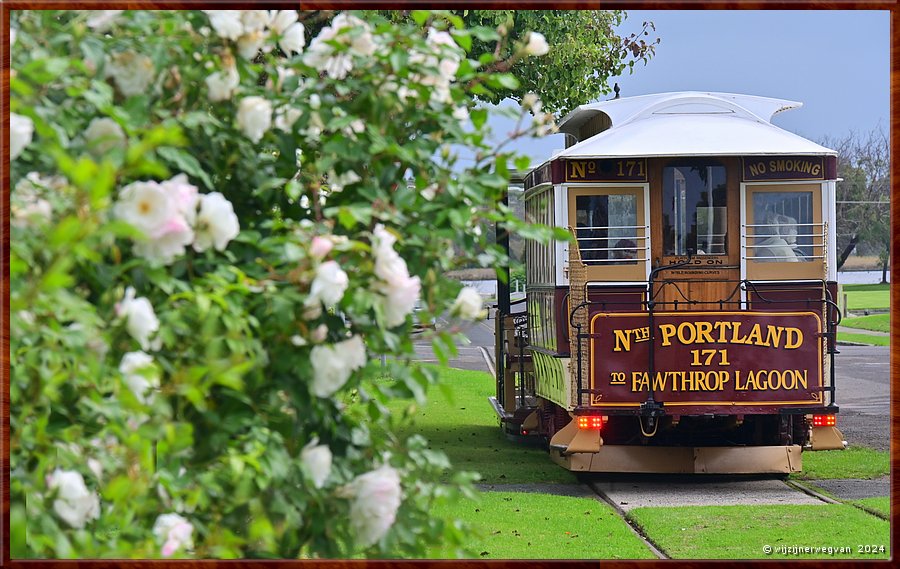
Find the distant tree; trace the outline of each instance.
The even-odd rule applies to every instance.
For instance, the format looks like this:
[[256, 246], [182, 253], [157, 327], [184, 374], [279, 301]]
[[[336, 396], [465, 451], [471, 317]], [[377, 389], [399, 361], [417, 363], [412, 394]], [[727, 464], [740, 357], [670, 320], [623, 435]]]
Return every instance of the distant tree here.
[[[511, 71], [519, 80], [516, 85], [496, 87], [478, 97], [493, 104], [509, 98], [520, 102], [527, 93], [536, 93], [543, 104], [543, 110], [563, 116], [579, 105], [587, 103], [611, 92], [608, 79], [622, 74], [626, 69], [632, 73], [635, 63], [640, 61], [646, 64], [654, 55], [660, 39], [651, 37], [656, 28], [652, 22], [643, 22], [641, 31], [622, 37], [615, 30], [628, 18], [624, 10], [458, 10], [452, 12], [464, 22], [466, 28], [504, 29], [507, 33], [506, 40], [497, 44], [490, 35], [474, 36], [469, 57], [477, 60], [482, 54], [494, 54], [506, 59], [495, 64], [493, 71]], [[541, 33], [551, 48], [544, 56], [508, 60], [518, 42], [527, 41], [532, 30]], [[408, 18], [409, 12], [387, 12], [390, 18], [396, 20]]]
[[888, 204], [890, 197], [890, 150], [888, 138], [882, 127], [865, 134], [853, 132], [841, 138], [826, 138], [822, 144], [838, 151], [838, 176], [843, 179], [837, 183], [837, 240], [838, 250], [837, 269], [841, 268], [849, 256], [861, 245], [865, 244], [877, 253], [882, 266], [882, 282], [886, 281], [886, 274], [890, 251], [890, 221]]

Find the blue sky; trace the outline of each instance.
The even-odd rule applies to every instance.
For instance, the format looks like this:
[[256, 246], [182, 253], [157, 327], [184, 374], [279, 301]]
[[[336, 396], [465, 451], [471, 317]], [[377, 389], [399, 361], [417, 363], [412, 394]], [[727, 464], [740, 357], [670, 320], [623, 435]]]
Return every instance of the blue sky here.
[[[803, 102], [803, 107], [776, 115], [773, 124], [818, 142], [825, 136], [842, 136], [853, 130], [864, 132], [880, 126], [889, 128], [890, 64], [890, 11], [750, 11], [746, 10], [724, 11], [647, 11], [633, 10], [618, 31], [622, 35], [639, 32], [643, 20], [653, 21], [660, 41], [654, 58], [646, 66], [637, 63], [633, 74], [616, 78], [623, 97], [662, 92], [688, 90], [733, 92], [775, 97]], [[553, 149], [563, 147], [562, 136], [556, 135], [540, 141], [522, 142], [515, 147], [533, 157], [533, 166], [547, 159]], [[495, 127], [500, 133], [510, 128], [499, 120]]]

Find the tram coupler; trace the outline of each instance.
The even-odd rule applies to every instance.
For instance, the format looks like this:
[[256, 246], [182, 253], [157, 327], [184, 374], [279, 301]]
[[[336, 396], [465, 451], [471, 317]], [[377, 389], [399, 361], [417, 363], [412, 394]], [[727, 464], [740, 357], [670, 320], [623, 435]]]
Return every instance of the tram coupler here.
[[664, 402], [658, 402], [654, 400], [646, 400], [640, 406], [640, 416], [653, 418], [660, 417], [665, 415]]

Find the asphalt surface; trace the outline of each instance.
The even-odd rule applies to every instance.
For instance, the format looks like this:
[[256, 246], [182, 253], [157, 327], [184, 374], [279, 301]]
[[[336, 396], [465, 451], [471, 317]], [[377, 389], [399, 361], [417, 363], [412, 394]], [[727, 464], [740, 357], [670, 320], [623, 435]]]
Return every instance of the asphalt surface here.
[[840, 353], [835, 356], [836, 388], [835, 402], [840, 409], [837, 423], [845, 438], [851, 446], [861, 446], [882, 450], [889, 450], [890, 438], [890, 347], [872, 346], [838, 346]]

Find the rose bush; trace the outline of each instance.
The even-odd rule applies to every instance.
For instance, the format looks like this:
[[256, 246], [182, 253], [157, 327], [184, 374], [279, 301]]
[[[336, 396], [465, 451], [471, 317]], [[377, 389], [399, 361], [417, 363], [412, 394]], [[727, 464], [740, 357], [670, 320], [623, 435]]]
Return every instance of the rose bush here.
[[[472, 491], [470, 474], [452, 473], [445, 457], [420, 437], [400, 438], [393, 433], [410, 415], [391, 416], [385, 404], [396, 397], [422, 400], [436, 374], [412, 363], [411, 312], [418, 297], [428, 318], [454, 308], [452, 319], [479, 317], [482, 304], [443, 274], [470, 263], [493, 267], [506, 259], [478, 228], [485, 222], [548, 239], [553, 231], [519, 222], [500, 203], [511, 163], [524, 168], [523, 160], [487, 146], [487, 110], [474, 106], [474, 96], [515, 85], [512, 75], [483, 73], [493, 56], [466, 57], [472, 41], [503, 41], [493, 28], [466, 29], [450, 14], [415, 12], [407, 23], [391, 24], [373, 14], [281, 11], [40, 11], [12, 11], [10, 316], [12, 557], [304, 557], [457, 555], [465, 550], [465, 533], [459, 522], [433, 516], [435, 504]], [[547, 128], [549, 116], [525, 114], [512, 137]], [[453, 349], [453, 327], [433, 334], [434, 349], [443, 360]], [[519, 59], [545, 49], [536, 33], [511, 56]], [[304, 29], [314, 22], [322, 31], [307, 39]], [[386, 371], [373, 355], [390, 355]], [[458, 157], [463, 150], [475, 159], [464, 164]]]

